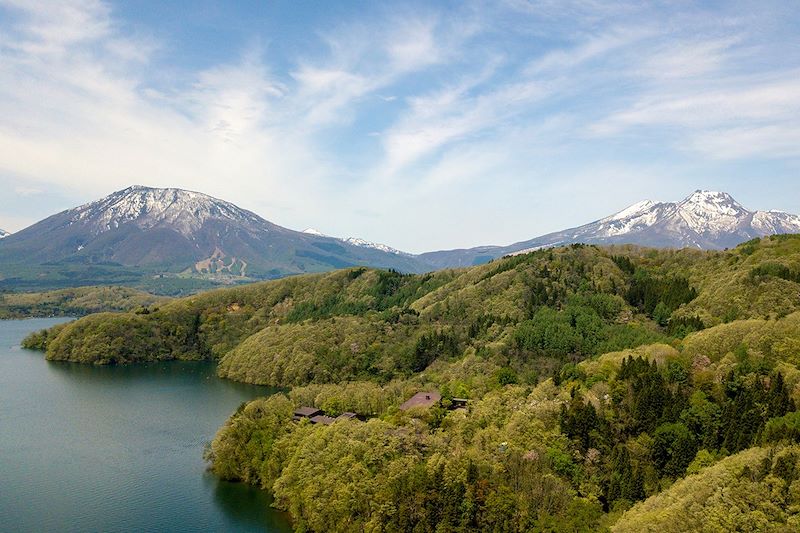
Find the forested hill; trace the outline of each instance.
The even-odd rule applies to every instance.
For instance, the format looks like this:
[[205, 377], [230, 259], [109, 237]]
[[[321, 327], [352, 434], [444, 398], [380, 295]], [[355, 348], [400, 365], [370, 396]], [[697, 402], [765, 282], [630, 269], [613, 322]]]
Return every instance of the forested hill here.
[[153, 306], [168, 300], [168, 298], [127, 287], [105, 286], [89, 286], [34, 293], [0, 293], [0, 319], [59, 316], [72, 317], [83, 316], [88, 314], [109, 311], [132, 311]]
[[516, 364], [530, 363], [532, 355], [556, 365], [597, 354], [681, 336], [690, 331], [740, 319], [785, 316], [800, 309], [797, 282], [800, 278], [800, 237], [780, 236], [746, 243], [728, 252], [672, 251], [618, 247], [602, 248], [578, 245], [505, 258], [482, 266], [415, 276], [358, 268], [217, 290], [148, 307], [126, 314], [96, 314], [48, 333], [46, 349], [49, 359], [88, 362], [126, 363], [154, 359], [220, 359], [220, 373], [235, 380], [284, 386], [358, 378], [385, 380], [422, 370], [435, 359], [452, 359], [474, 352], [503, 354]]
[[[99, 363], [130, 363], [154, 359], [217, 359], [222, 377], [294, 388], [289, 393], [250, 402], [231, 417], [211, 445], [208, 457], [216, 474], [272, 489], [279, 507], [290, 512], [298, 528], [310, 530], [461, 531], [564, 531], [633, 530], [655, 517], [679, 531], [682, 522], [705, 525], [703, 507], [714, 511], [714, 524], [756, 524], [755, 530], [793, 530], [800, 494], [795, 451], [783, 441], [800, 437], [800, 370], [800, 236], [777, 236], [749, 242], [725, 252], [677, 251], [577, 245], [501, 259], [482, 266], [418, 276], [366, 269], [351, 269], [215, 291], [123, 313], [94, 315], [28, 338], [27, 346], [45, 348], [49, 359]], [[754, 488], [750, 505], [721, 504], [709, 490], [695, 494], [685, 485], [707, 480], [706, 471], [735, 494]], [[310, 404], [333, 416], [351, 410], [368, 419], [327, 425], [291, 422], [294, 408]], [[397, 406], [417, 391], [440, 390], [444, 405], [420, 411], [399, 411]], [[746, 473], [738, 467], [748, 452], [762, 462]], [[468, 409], [446, 410], [452, 397], [469, 398]]]

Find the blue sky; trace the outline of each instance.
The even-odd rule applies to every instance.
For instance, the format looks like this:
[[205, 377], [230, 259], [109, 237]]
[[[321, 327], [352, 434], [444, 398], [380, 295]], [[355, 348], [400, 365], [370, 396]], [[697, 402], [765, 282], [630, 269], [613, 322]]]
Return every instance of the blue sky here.
[[485, 244], [506, 244], [594, 220], [642, 199], [676, 201], [698, 188], [726, 190], [749, 208], [800, 211], [800, 4], [793, 2], [635, 2], [502, 0], [489, 2], [209, 2], [133, 2], [0, 0], [0, 227], [15, 231], [48, 215], [134, 184], [191, 188], [231, 201], [288, 228], [314, 227], [333, 236], [360, 236], [413, 252]]

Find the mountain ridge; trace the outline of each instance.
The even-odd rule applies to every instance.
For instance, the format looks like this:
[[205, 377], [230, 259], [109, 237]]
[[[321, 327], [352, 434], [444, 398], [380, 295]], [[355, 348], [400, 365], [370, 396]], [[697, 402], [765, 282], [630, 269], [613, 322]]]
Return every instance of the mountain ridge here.
[[333, 237], [322, 232], [312, 227], [304, 229], [302, 233], [324, 237], [332, 238], [359, 247], [376, 249], [385, 252], [409, 257], [413, 257], [414, 254], [397, 249], [382, 243], [378, 243], [370, 241], [357, 237], [344, 237], [346, 238]]
[[800, 217], [780, 211], [750, 211], [725, 192], [698, 190], [679, 202], [641, 201], [593, 222], [505, 246], [489, 245], [463, 249], [434, 251], [416, 255], [356, 237], [337, 238], [312, 228], [297, 231], [282, 227], [234, 204], [199, 192], [173, 188], [156, 188], [134, 185], [99, 199], [53, 215], [14, 234], [0, 235], [0, 286], [16, 289], [25, 278], [37, 289], [110, 283], [131, 284], [145, 276], [163, 275], [225, 283], [283, 277], [289, 275], [357, 266], [393, 269], [401, 272], [414, 273], [481, 264], [503, 256], [570, 244], [631, 244], [662, 248], [724, 249], [754, 238], [772, 234], [800, 233]]
[[780, 211], [748, 211], [728, 193], [698, 189], [686, 198], [677, 202], [658, 202], [643, 200], [611, 215], [583, 225], [504, 246], [482, 246], [471, 248], [422, 253], [419, 257], [437, 268], [469, 266], [507, 255], [528, 252], [541, 248], [578, 243], [591, 244], [630, 244], [663, 248], [677, 248], [722, 249], [732, 247], [750, 239], [775, 234], [800, 232], [800, 217]]

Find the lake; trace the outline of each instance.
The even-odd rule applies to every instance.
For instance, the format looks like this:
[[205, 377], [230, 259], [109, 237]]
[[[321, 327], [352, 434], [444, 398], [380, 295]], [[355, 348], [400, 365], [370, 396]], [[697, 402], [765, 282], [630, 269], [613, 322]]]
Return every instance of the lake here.
[[166, 362], [132, 366], [101, 367], [45, 361], [43, 354], [21, 349], [18, 344], [30, 332], [57, 324], [65, 319], [35, 319], [0, 322], [0, 531], [66, 532], [71, 531], [262, 531], [279, 532], [292, 530], [285, 516], [271, 508], [269, 494], [246, 485], [223, 482], [207, 472], [202, 456], [206, 443], [242, 401], [273, 393], [272, 389], [229, 382], [216, 377], [213, 363]]

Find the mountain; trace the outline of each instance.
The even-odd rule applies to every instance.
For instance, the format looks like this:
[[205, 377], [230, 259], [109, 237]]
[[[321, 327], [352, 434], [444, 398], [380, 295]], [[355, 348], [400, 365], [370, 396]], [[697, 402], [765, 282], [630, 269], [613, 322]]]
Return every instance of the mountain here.
[[0, 229], [0, 239], [4, 238], [10, 235], [11, 234], [2, 229]]
[[430, 269], [414, 257], [320, 235], [295, 231], [279, 226], [233, 204], [200, 193], [177, 189], [164, 189], [133, 186], [96, 201], [56, 214], [4, 239], [0, 245], [0, 273], [5, 279], [18, 274], [21, 266], [32, 268], [39, 276], [43, 267], [50, 267], [50, 273], [66, 268], [79, 277], [91, 270], [104, 275], [117, 275], [123, 266], [127, 276], [162, 273], [223, 281], [275, 278], [298, 273], [322, 271], [358, 265], [395, 269], [404, 272], [418, 272]]
[[617, 213], [585, 225], [546, 235], [507, 246], [485, 246], [468, 249], [452, 250], [424, 253], [418, 257], [437, 268], [469, 266], [482, 263], [501, 256], [535, 250], [541, 248], [575, 243], [598, 244], [631, 244], [663, 248], [677, 248], [722, 249], [731, 247], [754, 238], [773, 234], [800, 233], [800, 217], [779, 211], [749, 211], [725, 192], [698, 190], [680, 202], [654, 202], [647, 200], [635, 204]]
[[777, 211], [749, 211], [724, 192], [698, 191], [678, 203], [643, 201], [595, 222], [506, 246], [488, 246], [411, 255], [386, 245], [353, 237], [337, 239], [312, 228], [300, 232], [281, 227], [233, 204], [198, 192], [133, 186], [96, 201], [54, 215], [14, 234], [0, 233], [0, 288], [35, 290], [102, 284], [130, 285], [165, 294], [178, 294], [223, 283], [275, 278], [307, 272], [318, 272], [359, 265], [416, 273], [480, 264], [502, 256], [573, 243], [604, 244], [633, 244], [665, 248], [723, 249], [763, 235], [800, 232], [800, 217]]
[[[385, 244], [372, 242], [358, 237], [337, 238], [333, 238], [351, 245], [366, 248], [375, 249], [384, 252], [407, 257], [413, 257], [413, 254], [401, 251]], [[314, 228], [308, 228], [302, 231], [304, 233], [324, 237], [330, 237]]]

